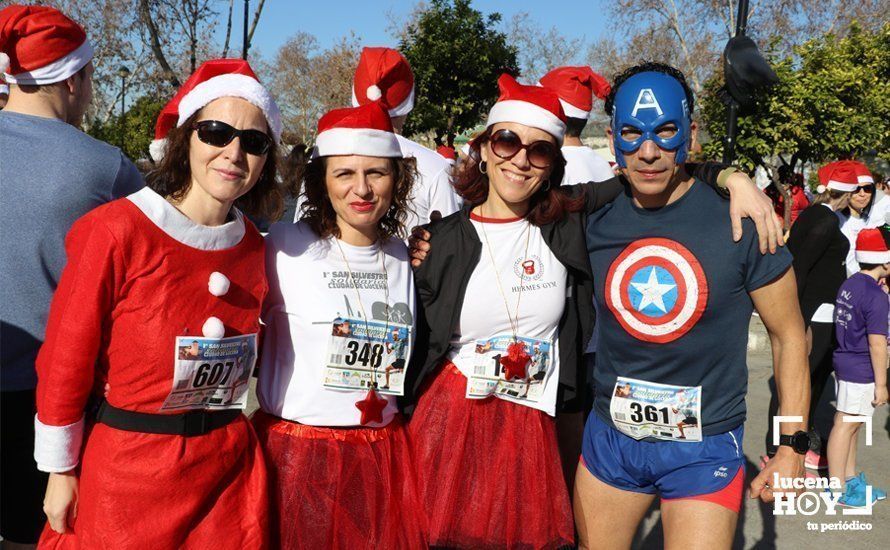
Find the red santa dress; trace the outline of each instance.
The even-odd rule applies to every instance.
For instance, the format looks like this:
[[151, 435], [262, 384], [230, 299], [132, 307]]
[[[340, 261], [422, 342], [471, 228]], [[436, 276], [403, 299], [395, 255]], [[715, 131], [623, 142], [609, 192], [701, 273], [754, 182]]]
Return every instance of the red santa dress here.
[[93, 210], [75, 223], [65, 240], [68, 260], [52, 303], [45, 342], [37, 359], [38, 378], [35, 458], [41, 470], [60, 472], [76, 467], [80, 485], [73, 531], [61, 536], [47, 526], [40, 541], [40, 548], [267, 548], [268, 514], [267, 474], [259, 443], [251, 425], [244, 416], [202, 435], [186, 436], [126, 431], [84, 419], [89, 400], [104, 393], [109, 405], [130, 411], [159, 415], [173, 388], [177, 361], [176, 338], [186, 336], [202, 337], [202, 327], [211, 315], [221, 321], [226, 337], [259, 333], [259, 309], [267, 290], [263, 260], [264, 240], [252, 224], [233, 208], [234, 219], [217, 228], [196, 225], [151, 189], [146, 189]]

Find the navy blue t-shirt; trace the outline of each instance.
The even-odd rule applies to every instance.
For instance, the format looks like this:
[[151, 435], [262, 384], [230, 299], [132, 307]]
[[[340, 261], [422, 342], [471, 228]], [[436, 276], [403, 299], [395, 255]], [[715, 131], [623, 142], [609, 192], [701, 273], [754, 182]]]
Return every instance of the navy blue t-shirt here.
[[746, 356], [748, 331], [753, 305], [749, 293], [777, 278], [791, 266], [791, 254], [783, 248], [774, 255], [760, 253], [754, 223], [745, 219], [742, 241], [733, 243], [728, 203], [701, 182], [695, 182], [686, 194], [673, 203], [654, 211], [636, 207], [627, 193], [590, 217], [587, 229], [587, 243], [595, 281], [599, 341], [594, 374], [596, 414], [611, 424], [610, 401], [618, 376], [677, 386], [702, 386], [700, 424], [704, 435], [723, 433], [744, 423], [747, 373]]

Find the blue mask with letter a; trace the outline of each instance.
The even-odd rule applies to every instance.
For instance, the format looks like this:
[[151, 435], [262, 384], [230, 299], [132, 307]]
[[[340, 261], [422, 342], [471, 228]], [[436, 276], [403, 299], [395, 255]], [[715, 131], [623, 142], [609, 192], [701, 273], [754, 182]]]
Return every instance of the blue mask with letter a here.
[[[690, 114], [683, 86], [672, 76], [658, 72], [643, 72], [630, 77], [620, 85], [615, 95], [613, 106], [612, 129], [617, 163], [620, 167], [625, 168], [624, 154], [631, 154], [639, 149], [645, 141], [651, 140], [662, 149], [676, 152], [676, 163], [680, 164], [686, 161], [690, 132]], [[677, 132], [669, 138], [659, 137], [657, 130], [669, 122], [676, 126]], [[633, 127], [642, 134], [631, 142], [621, 136], [622, 128]]]

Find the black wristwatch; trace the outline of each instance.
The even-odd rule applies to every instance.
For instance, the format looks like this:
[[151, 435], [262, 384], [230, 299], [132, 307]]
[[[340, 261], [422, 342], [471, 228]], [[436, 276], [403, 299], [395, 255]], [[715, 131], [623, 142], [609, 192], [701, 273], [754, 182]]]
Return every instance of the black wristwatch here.
[[801, 455], [806, 454], [809, 449], [809, 437], [806, 431], [798, 431], [791, 435], [780, 435], [779, 444], [781, 446], [790, 446], [796, 453]]

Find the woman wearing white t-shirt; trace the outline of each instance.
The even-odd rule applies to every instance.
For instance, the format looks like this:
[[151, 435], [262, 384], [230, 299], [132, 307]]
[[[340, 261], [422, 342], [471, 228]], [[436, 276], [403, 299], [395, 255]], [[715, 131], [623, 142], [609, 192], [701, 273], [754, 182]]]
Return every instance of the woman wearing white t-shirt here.
[[420, 510], [405, 430], [394, 400], [403, 393], [405, 367], [413, 342], [415, 308], [413, 279], [403, 239], [407, 200], [415, 174], [413, 161], [403, 158], [387, 113], [377, 104], [334, 110], [320, 119], [315, 154], [301, 174], [306, 198], [301, 222], [273, 224], [267, 239], [266, 267], [271, 291], [262, 311], [266, 329], [257, 391], [261, 408], [253, 420], [266, 454], [273, 498], [272, 540], [282, 548], [420, 548], [426, 545], [426, 527]]

